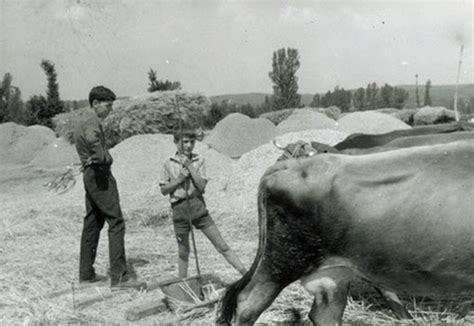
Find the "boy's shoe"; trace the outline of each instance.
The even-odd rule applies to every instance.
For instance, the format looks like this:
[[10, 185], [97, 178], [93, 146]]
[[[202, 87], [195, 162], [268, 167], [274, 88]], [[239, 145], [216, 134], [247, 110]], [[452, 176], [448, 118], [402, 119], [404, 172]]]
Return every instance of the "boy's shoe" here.
[[147, 283], [142, 281], [139, 281], [131, 279], [127, 279], [122, 281], [121, 281], [111, 284], [111, 289], [112, 291], [125, 290], [130, 289], [143, 290], [147, 288]]
[[87, 279], [80, 279], [79, 282], [81, 284], [88, 284], [92, 283], [101, 282], [107, 280], [107, 277], [103, 275], [100, 275], [96, 274], [93, 278]]

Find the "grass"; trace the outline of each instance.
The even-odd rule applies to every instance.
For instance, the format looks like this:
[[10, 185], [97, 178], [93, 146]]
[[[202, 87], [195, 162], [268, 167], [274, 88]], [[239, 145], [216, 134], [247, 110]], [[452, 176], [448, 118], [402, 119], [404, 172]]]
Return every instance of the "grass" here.
[[[46, 191], [42, 185], [52, 176], [46, 173], [28, 173], [22, 168], [18, 174], [13, 173], [1, 180], [0, 189], [2, 214], [0, 229], [0, 325], [117, 325], [130, 324], [125, 319], [125, 312], [131, 305], [159, 298], [159, 289], [148, 292], [131, 291], [117, 294], [108, 299], [80, 309], [75, 308], [78, 303], [99, 293], [105, 294], [110, 293], [109, 285], [79, 289], [77, 277], [80, 238], [84, 208], [82, 189], [75, 189], [76, 193], [60, 195]], [[168, 211], [162, 211], [151, 202], [148, 206], [128, 205], [124, 212], [127, 223], [126, 248], [128, 261], [141, 280], [152, 282], [174, 278], [177, 274], [177, 247]], [[431, 301], [409, 298], [403, 298], [416, 320], [402, 322], [395, 320], [387, 309], [378, 303], [378, 297], [362, 286], [352, 290], [354, 299], [349, 299], [344, 316], [344, 322], [348, 325], [401, 325], [405, 324], [438, 325], [446, 324], [459, 325], [474, 324], [474, 316], [470, 314], [458, 321], [454, 312], [462, 305], [470, 306], [472, 299], [464, 297], [455, 298], [451, 301]], [[257, 232], [253, 217], [241, 217], [236, 209], [214, 216], [224, 237], [241, 258], [246, 266], [251, 266], [257, 244]], [[260, 317], [259, 322], [274, 324], [290, 320], [306, 319], [312, 300], [299, 284], [293, 284], [286, 288], [270, 307]], [[239, 276], [216, 251], [201, 232], [195, 232], [202, 273], [213, 273], [227, 283], [237, 280]], [[185, 313], [165, 312], [136, 321], [132, 325], [172, 325], [176, 324], [213, 325], [216, 312], [216, 307], [200, 309]], [[108, 264], [108, 245], [105, 227], [99, 244], [96, 269], [99, 274], [107, 274]], [[76, 289], [73, 297], [71, 292], [50, 299], [50, 294], [56, 291], [72, 288]], [[190, 257], [190, 276], [196, 274], [193, 264], [194, 258]]]

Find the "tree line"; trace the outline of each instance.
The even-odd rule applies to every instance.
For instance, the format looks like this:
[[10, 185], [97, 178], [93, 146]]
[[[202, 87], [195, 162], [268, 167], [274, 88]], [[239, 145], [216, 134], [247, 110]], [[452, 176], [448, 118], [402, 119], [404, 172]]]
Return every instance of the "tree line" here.
[[[288, 48], [282, 48], [273, 52], [272, 61], [272, 68], [268, 75], [272, 83], [273, 95], [265, 97], [265, 101], [261, 105], [253, 106], [249, 104], [239, 105], [225, 101], [218, 103], [212, 103], [209, 115], [205, 120], [206, 127], [211, 128], [228, 114], [238, 112], [253, 118], [257, 117], [264, 113], [290, 108], [300, 108], [304, 106], [301, 102], [301, 96], [298, 92], [298, 79], [296, 74], [301, 65], [298, 49]], [[47, 78], [47, 90], [46, 95], [32, 95], [27, 102], [23, 103], [20, 89], [12, 84], [13, 76], [9, 73], [5, 74], [0, 85], [0, 123], [11, 121], [25, 125], [39, 124], [52, 128], [52, 117], [56, 114], [78, 109], [77, 101], [66, 104], [60, 98], [56, 71], [53, 63], [47, 60], [42, 60], [40, 64]], [[410, 95], [404, 89], [386, 84], [380, 87], [374, 82], [364, 87], [360, 87], [353, 91], [336, 86], [333, 90], [322, 94], [315, 93], [310, 106], [315, 107], [325, 107], [336, 106], [343, 112], [373, 110], [381, 108], [392, 108], [403, 109]], [[150, 69], [147, 76], [149, 82], [147, 91], [151, 92], [181, 89], [180, 81], [159, 80], [156, 70]], [[461, 99], [458, 103], [461, 112], [474, 112], [474, 96], [467, 101]], [[423, 106], [431, 106], [431, 81], [429, 80], [425, 83]], [[421, 106], [418, 88], [418, 75], [416, 75], [416, 108]]]

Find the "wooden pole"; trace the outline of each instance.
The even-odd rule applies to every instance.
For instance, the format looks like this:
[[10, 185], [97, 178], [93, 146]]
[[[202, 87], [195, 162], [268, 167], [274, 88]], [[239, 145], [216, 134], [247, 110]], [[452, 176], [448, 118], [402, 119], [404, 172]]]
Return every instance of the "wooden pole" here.
[[458, 96], [458, 86], [460, 77], [460, 73], [462, 61], [463, 49], [463, 47], [465, 46], [461, 45], [460, 56], [458, 66], [456, 83], [455, 90], [454, 98], [454, 102], [455, 120], [458, 122], [460, 118], [459, 115], [457, 104]]

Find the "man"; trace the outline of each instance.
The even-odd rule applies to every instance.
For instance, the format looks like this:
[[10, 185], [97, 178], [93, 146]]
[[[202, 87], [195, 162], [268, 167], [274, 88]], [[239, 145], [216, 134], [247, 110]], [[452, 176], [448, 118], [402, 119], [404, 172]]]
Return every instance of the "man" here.
[[106, 220], [109, 226], [108, 233], [111, 285], [112, 289], [134, 288], [138, 289], [147, 287], [145, 283], [131, 279], [127, 271], [124, 243], [125, 225], [119, 202], [119, 196], [116, 181], [111, 172], [112, 157], [106, 148], [104, 135], [101, 123], [111, 111], [113, 102], [116, 98], [115, 94], [109, 89], [103, 86], [98, 86], [91, 89], [89, 96], [89, 102], [91, 109], [86, 113], [86, 117], [77, 125], [74, 134], [74, 142], [83, 167], [83, 178], [86, 196], [86, 209], [87, 213], [84, 222], [81, 240], [80, 256], [79, 279], [81, 283], [88, 283], [100, 281], [104, 281], [107, 277], [96, 274], [93, 266], [96, 256], [96, 252], [101, 231]]

